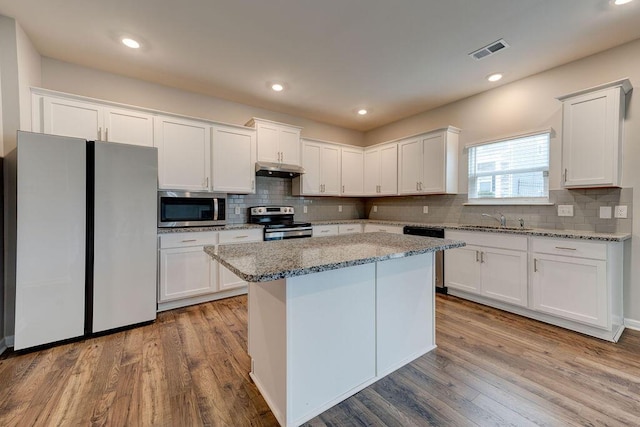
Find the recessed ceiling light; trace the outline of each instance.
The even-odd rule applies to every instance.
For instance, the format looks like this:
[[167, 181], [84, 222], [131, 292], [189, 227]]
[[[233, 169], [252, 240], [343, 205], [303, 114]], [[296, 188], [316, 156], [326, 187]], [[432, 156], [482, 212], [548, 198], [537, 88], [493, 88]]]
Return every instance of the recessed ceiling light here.
[[282, 84], [279, 83], [275, 83], [271, 85], [271, 89], [277, 92], [283, 91], [284, 87]]
[[360, 109], [357, 111], [357, 115], [358, 114], [362, 116], [366, 115], [367, 113], [368, 115], [368, 110], [364, 109]]
[[502, 79], [503, 75], [500, 73], [495, 73], [488, 76], [487, 75], [487, 80], [491, 82], [496, 82]]
[[133, 49], [137, 49], [140, 47], [140, 43], [137, 41], [133, 39], [129, 38], [122, 38], [122, 43], [126, 46]]
[[621, 5], [626, 4], [631, 2], [633, 0], [615, 0], [614, 3], [616, 5]]

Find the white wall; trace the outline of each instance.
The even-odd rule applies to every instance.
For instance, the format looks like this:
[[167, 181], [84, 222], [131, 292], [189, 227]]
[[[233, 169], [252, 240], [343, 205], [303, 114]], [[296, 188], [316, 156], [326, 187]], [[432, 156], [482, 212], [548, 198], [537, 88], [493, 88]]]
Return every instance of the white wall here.
[[[557, 132], [551, 143], [550, 188], [555, 189], [561, 188], [561, 160], [562, 104], [554, 98], [562, 95], [626, 77], [636, 86], [635, 92], [640, 92], [640, 39], [627, 44], [485, 92], [365, 133], [365, 146], [449, 125], [453, 125], [462, 129], [460, 137], [461, 147], [459, 167], [459, 192], [467, 193], [467, 156], [463, 148], [466, 143], [485, 140], [529, 130], [551, 127]], [[628, 98], [628, 106], [624, 132], [623, 161], [623, 186], [640, 189], [640, 117], [636, 117], [640, 109], [640, 93], [632, 93]], [[640, 320], [640, 194], [635, 194], [633, 206], [633, 235], [628, 255], [630, 259], [625, 286], [625, 318]]]
[[176, 89], [136, 79], [125, 77], [44, 57], [42, 57], [42, 87], [50, 89], [164, 111], [228, 123], [244, 125], [251, 117], [258, 117], [303, 127], [302, 135], [306, 137], [362, 146], [365, 138], [362, 132], [326, 124], [290, 115], [254, 107], [221, 99]]
[[16, 36], [17, 58], [18, 72], [19, 94], [20, 120], [20, 129], [31, 131], [31, 97], [30, 86], [41, 86], [41, 57], [20, 25], [16, 23]]

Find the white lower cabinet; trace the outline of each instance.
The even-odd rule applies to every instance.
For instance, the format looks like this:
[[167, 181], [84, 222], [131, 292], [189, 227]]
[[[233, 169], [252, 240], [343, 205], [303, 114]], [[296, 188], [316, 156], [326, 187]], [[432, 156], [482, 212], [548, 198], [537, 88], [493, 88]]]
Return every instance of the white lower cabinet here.
[[[219, 235], [219, 244], [232, 244], [262, 241], [263, 239], [263, 229], [240, 229], [242, 230], [221, 231]], [[240, 278], [225, 267], [221, 265], [219, 267], [219, 290], [222, 291], [244, 287], [248, 283]]]
[[340, 224], [338, 227], [338, 233], [341, 234], [347, 234], [362, 233], [363, 229], [362, 224]]
[[334, 236], [339, 234], [339, 229], [337, 224], [328, 224], [326, 225], [314, 225], [312, 228], [312, 237]]
[[533, 262], [532, 285], [533, 308], [538, 311], [603, 328], [609, 327], [609, 292], [610, 286], [607, 279], [607, 245], [602, 243], [567, 242], [561, 240], [533, 239]]
[[447, 251], [445, 258], [445, 278], [447, 286], [519, 306], [527, 306], [527, 237], [518, 236], [492, 235], [485, 233], [453, 232], [447, 232], [447, 238], [464, 241], [469, 244], [465, 247]]
[[493, 233], [467, 232], [446, 230], [446, 238], [465, 241], [467, 246], [447, 251], [445, 258], [445, 282], [451, 294], [610, 341], [617, 341], [624, 328], [623, 321], [623, 242], [597, 242], [541, 237], [530, 237]]
[[403, 227], [401, 226], [382, 225], [378, 224], [365, 224], [364, 229], [364, 233], [373, 232], [385, 232], [397, 234], [403, 234]]
[[159, 235], [159, 268], [158, 307], [160, 311], [245, 293], [247, 283], [217, 262], [204, 252], [204, 246], [211, 245], [249, 242], [262, 240], [262, 229], [231, 230], [200, 232], [170, 233]]
[[160, 267], [158, 303], [201, 295], [217, 291], [217, 265], [203, 249], [204, 245], [215, 245], [218, 241], [218, 232], [199, 232], [195, 233], [180, 233], [160, 235]]

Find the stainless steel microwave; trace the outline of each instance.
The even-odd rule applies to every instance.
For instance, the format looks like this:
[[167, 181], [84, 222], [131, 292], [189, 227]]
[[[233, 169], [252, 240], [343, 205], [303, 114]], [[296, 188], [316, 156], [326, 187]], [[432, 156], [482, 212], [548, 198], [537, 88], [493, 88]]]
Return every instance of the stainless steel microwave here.
[[226, 195], [215, 193], [172, 191], [158, 191], [158, 227], [186, 227], [207, 226], [224, 225], [226, 221], [225, 211], [226, 207]]

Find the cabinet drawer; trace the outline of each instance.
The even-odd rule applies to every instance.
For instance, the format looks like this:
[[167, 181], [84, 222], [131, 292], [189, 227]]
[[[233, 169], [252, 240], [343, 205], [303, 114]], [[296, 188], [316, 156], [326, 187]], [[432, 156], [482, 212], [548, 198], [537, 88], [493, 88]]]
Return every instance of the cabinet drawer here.
[[452, 230], [445, 230], [445, 236], [447, 239], [460, 240], [472, 245], [476, 245], [486, 247], [490, 247], [523, 251], [527, 251], [527, 237], [518, 235], [494, 233], [492, 232], [471, 232]]
[[185, 233], [173, 233], [160, 235], [160, 249], [171, 248], [175, 248], [196, 246], [213, 245], [218, 244], [218, 232], [189, 232]]
[[313, 237], [329, 236], [336, 235], [338, 234], [339, 230], [339, 229], [338, 225], [319, 225], [317, 226], [313, 226]]
[[366, 224], [364, 228], [364, 232], [386, 232], [398, 234], [402, 234], [403, 232], [403, 228], [404, 227], [373, 224]]
[[257, 241], [263, 241], [263, 229], [259, 229], [244, 229], [221, 231], [219, 234], [219, 243], [222, 244], [239, 243]]
[[338, 233], [341, 234], [362, 233], [362, 225], [360, 224], [340, 224], [338, 227]]
[[554, 239], [534, 238], [532, 241], [532, 251], [538, 253], [542, 253], [592, 259], [606, 260], [607, 256], [607, 245], [603, 243], [586, 242], [567, 239]]

